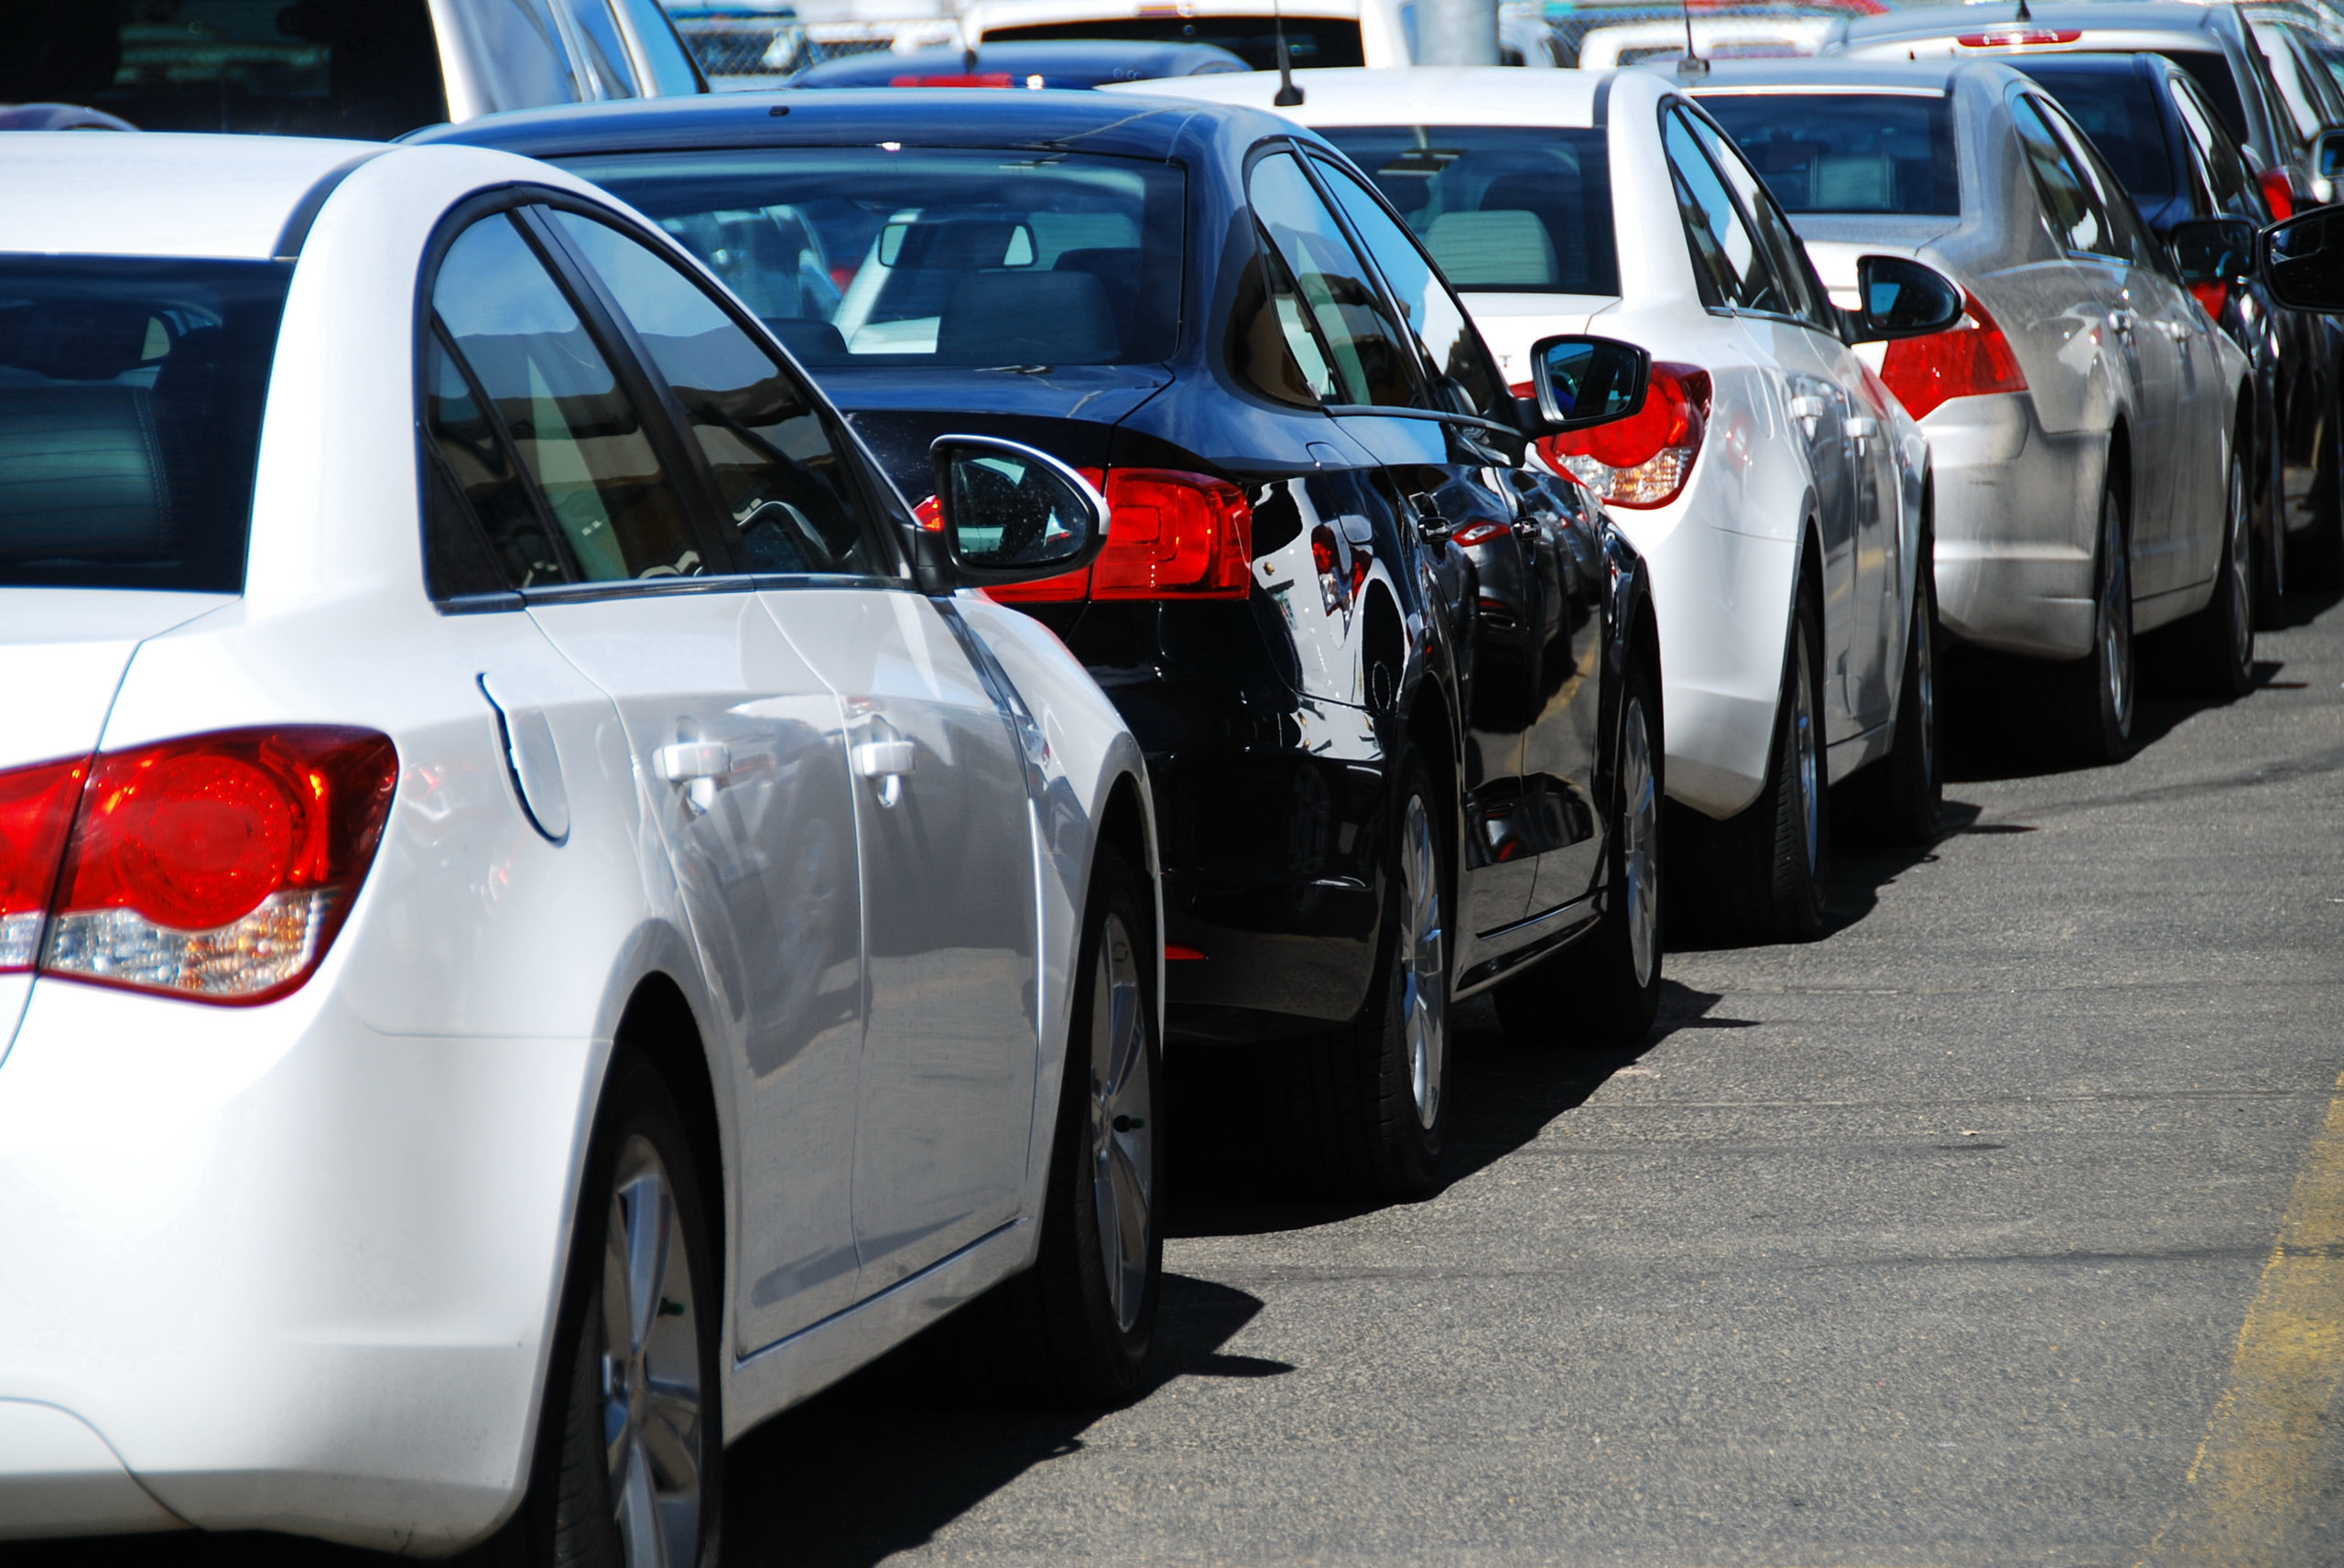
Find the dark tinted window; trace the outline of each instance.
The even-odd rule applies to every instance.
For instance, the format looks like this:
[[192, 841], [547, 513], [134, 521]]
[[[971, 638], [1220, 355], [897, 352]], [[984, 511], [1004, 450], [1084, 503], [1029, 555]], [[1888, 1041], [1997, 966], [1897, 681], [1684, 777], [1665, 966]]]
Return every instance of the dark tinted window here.
[[1665, 126], [1664, 142], [1677, 204], [1707, 304], [1778, 313], [1789, 308], [1763, 246], [1752, 233], [1717, 170], [1713, 168], [1682, 114], [1671, 113]]
[[2220, 125], [2192, 82], [2176, 86], [2174, 102], [2187, 140], [2192, 146], [2218, 211], [2252, 218], [2259, 223], [2269, 221], [2266, 202], [2234, 139]]
[[1256, 218], [1295, 282], [1299, 302], [1316, 333], [1290, 339], [1298, 356], [1314, 341], [1327, 362], [1324, 373], [1338, 400], [1345, 404], [1410, 407], [1425, 405], [1427, 396], [1415, 374], [1413, 355], [1405, 346], [1405, 329], [1392, 319], [1369, 270], [1292, 155], [1277, 154], [1259, 159], [1249, 177], [1249, 196]]
[[604, 284], [642, 342], [655, 372], [667, 384], [742, 541], [742, 564], [761, 572], [882, 574], [893, 565], [868, 520], [861, 492], [836, 435], [801, 383], [733, 321], [699, 285], [644, 245], [599, 222], [567, 211], [553, 216]]
[[2093, 143], [2124, 188], [2139, 201], [2162, 201], [2176, 189], [2176, 178], [2159, 107], [2157, 82], [2129, 70], [2121, 72], [2061, 66], [2056, 59], [2027, 60], [2025, 71], [2050, 92]]
[[2208, 101], [2231, 135], [2244, 144], [2250, 138], [2238, 84], [2227, 56], [2216, 50], [2171, 50], [2161, 51], [2186, 70], [2203, 91]]
[[[1167, 5], [1163, 16], [987, 28], [986, 40], [1068, 39], [1102, 39], [1207, 43], [1231, 50], [1256, 70], [1275, 70], [1275, 17], [1269, 16], [1182, 16]], [[1290, 62], [1295, 69], [1362, 66], [1365, 61], [1357, 21], [1319, 17], [1287, 17], [1283, 24]]]
[[570, 166], [652, 217], [704, 261], [806, 363], [1084, 364], [1145, 362], [1169, 358], [1177, 338], [1184, 243], [1182, 173], [1166, 163], [1047, 153], [870, 147], [721, 150], [580, 160]]
[[1718, 92], [1702, 94], [1701, 107], [1733, 137], [1787, 213], [1862, 212], [1954, 216], [1960, 211], [1951, 103], [1941, 94]]
[[54, 4], [1, 6], [0, 101], [61, 101], [94, 104], [148, 130], [255, 132], [381, 138], [447, 119], [436, 41], [427, 0], [173, 0], [108, 5], [102, 0], [63, 0]]
[[1451, 283], [1462, 291], [1546, 292], [1612, 296], [1620, 293], [1606, 133], [1603, 129], [1397, 125], [1326, 128], [1322, 133], [1363, 169], [1417, 233]]
[[2114, 243], [2107, 219], [2091, 187], [2031, 99], [2014, 94], [2010, 101], [2013, 124], [2036, 181], [2042, 209], [2055, 238], [2068, 251], [2114, 253]]
[[1684, 118], [1728, 185], [1767, 254], [1783, 298], [1782, 310], [1836, 336], [1839, 330], [1803, 244], [1763, 184], [1732, 144], [1720, 136], [1716, 128], [1695, 116]]
[[258, 440], [290, 267], [274, 263], [0, 257], [0, 585], [238, 591], [242, 586]]

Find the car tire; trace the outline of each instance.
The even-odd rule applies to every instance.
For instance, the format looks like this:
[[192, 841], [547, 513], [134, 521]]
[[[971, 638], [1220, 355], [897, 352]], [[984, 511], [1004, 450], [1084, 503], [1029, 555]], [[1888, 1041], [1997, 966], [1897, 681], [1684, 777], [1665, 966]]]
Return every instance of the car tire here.
[[2087, 764], [2115, 763], [2130, 755], [2137, 696], [2137, 673], [2133, 650], [2132, 584], [2125, 512], [2113, 484], [2104, 489], [2094, 555], [2092, 650], [2087, 655], [2060, 668], [2059, 715], [2069, 750]]
[[1151, 1349], [1161, 1293], [1165, 1162], [1163, 1055], [1156, 1000], [1157, 980], [1152, 906], [1138, 873], [1112, 845], [1101, 844], [1094, 864], [1069, 1015], [1069, 1027], [1036, 1261], [1031, 1268], [993, 1289], [942, 1326], [965, 1381], [997, 1402], [1034, 1408], [1082, 1408], [1115, 1404], [1141, 1390]]
[[1413, 749], [1402, 756], [1398, 795], [1384, 851], [1385, 915], [1365, 1002], [1351, 1025], [1293, 1044], [1284, 1056], [1286, 1103], [1302, 1183], [1323, 1196], [1377, 1200], [1421, 1196], [1436, 1185], [1448, 1121], [1449, 958], [1454, 947], [1446, 925], [1455, 885], [1428, 772]]
[[2254, 638], [2252, 588], [2257, 577], [2252, 521], [2245, 510], [2244, 465], [2234, 450], [2228, 464], [2224, 503], [2225, 514], [2212, 597], [2207, 607], [2190, 619], [2187, 630], [2195, 684], [2206, 696], [2227, 700], [2244, 695], [2252, 688]]
[[1662, 976], [1661, 877], [1665, 751], [1656, 676], [1641, 659], [1630, 665], [1622, 697], [1603, 911], [1595, 928], [1567, 948], [1496, 988], [1493, 1003], [1509, 1040], [1525, 1046], [1617, 1049], [1637, 1046], [1648, 1037], [1657, 1014]]
[[[2260, 484], [2250, 488], [2248, 501], [2254, 539], [2255, 569], [2251, 579], [2252, 624], [2258, 629], [2276, 624], [2289, 571], [2284, 440], [2274, 415], [2267, 413], [2263, 421], [2269, 427], [2262, 437], [2268, 456], [2263, 466], [2266, 471]], [[2259, 503], [2253, 498], [2258, 492], [2262, 498]]]
[[530, 1487], [520, 1510], [482, 1554], [499, 1568], [715, 1568], [722, 1539], [722, 1433], [718, 1354], [722, 1306], [695, 1159], [674, 1099], [649, 1061], [622, 1045], [613, 1061], [589, 1157]]
[[1943, 759], [1937, 680], [1938, 626], [1934, 582], [1933, 539], [1924, 532], [1891, 751], [1857, 779], [1872, 838], [1885, 844], [1926, 847], [1938, 837], [1943, 793]]
[[2290, 543], [2286, 559], [2284, 589], [2293, 591], [2333, 591], [2344, 588], [2344, 416], [2339, 416], [2337, 400], [2332, 399], [2321, 435], [2315, 487], [2314, 522], [2310, 529]]

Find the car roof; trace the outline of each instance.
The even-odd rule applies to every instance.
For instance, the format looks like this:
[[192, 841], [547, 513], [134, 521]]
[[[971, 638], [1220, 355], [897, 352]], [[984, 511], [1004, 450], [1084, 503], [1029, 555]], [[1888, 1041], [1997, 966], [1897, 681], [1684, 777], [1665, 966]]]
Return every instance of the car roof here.
[[885, 86], [905, 76], [1004, 73], [1015, 78], [1029, 74], [1109, 77], [1124, 70], [1134, 79], [1249, 70], [1243, 58], [1216, 45], [1169, 41], [1088, 39], [1011, 40], [983, 44], [972, 52], [955, 46], [941, 46], [900, 53], [885, 51], [840, 58], [813, 66], [792, 80], [798, 89], [841, 86]]
[[1842, 37], [1848, 46], [1870, 45], [1903, 38], [1932, 38], [2024, 28], [2040, 30], [2074, 28], [2099, 33], [2197, 35], [2215, 33], [2227, 8], [2177, 0], [2049, 0], [2044, 5], [2030, 5], [2024, 22], [1993, 7], [1928, 5], [1850, 20]]
[[[1113, 156], [1166, 157], [1190, 120], [1211, 112], [1199, 104], [1168, 104], [1145, 110], [1089, 91], [928, 90], [898, 92], [807, 89], [561, 106], [502, 114], [416, 133], [408, 141], [490, 146], [538, 157], [719, 147], [906, 144], [926, 146], [1060, 146], [1080, 139], [1080, 150]], [[1237, 78], [1177, 78], [1185, 83]]]
[[[1397, 69], [1348, 68], [1294, 71], [1293, 79], [1305, 92], [1304, 113], [1295, 117], [1313, 126], [1406, 124], [1529, 124], [1563, 128], [1592, 126], [1612, 85], [1626, 74], [1605, 70], [1530, 70], [1516, 67], [1415, 67]], [[1280, 83], [1275, 72], [1259, 71], [1115, 85], [1102, 91], [1108, 96], [1147, 94], [1269, 108]]]
[[2181, 70], [2185, 69], [2157, 54], [2095, 53], [2085, 51], [2063, 51], [2018, 57], [2012, 61], [2014, 68], [2030, 75], [2043, 68], [2071, 75], [2132, 75]]
[[294, 218], [330, 175], [384, 153], [383, 144], [275, 136], [154, 133], [103, 135], [69, 131], [9, 133], [5, 145], [7, 200], [0, 204], [0, 251], [83, 254], [265, 259], [275, 255]]
[[1715, 60], [1703, 79], [1683, 85], [1693, 96], [1720, 87], [1863, 87], [1948, 90], [1957, 75], [1990, 62], [1951, 58], [1912, 60], [1824, 56], [1797, 59], [1732, 60]]

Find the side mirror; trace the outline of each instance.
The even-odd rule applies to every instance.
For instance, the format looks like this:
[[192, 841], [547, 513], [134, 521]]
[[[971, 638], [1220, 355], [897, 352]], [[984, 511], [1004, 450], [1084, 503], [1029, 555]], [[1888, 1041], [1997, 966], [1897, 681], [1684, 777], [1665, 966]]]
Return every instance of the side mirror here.
[[2344, 208], [2321, 208], [2263, 230], [2257, 239], [2256, 256], [2273, 298], [2282, 306], [2317, 312], [2344, 311]]
[[2225, 216], [2187, 219], [2174, 224], [2167, 242], [2184, 284], [2234, 284], [2253, 271], [2257, 225], [2250, 219]]
[[1538, 340], [1530, 351], [1536, 407], [1521, 405], [1526, 434], [1541, 436], [1585, 428], [1633, 416], [1644, 406], [1652, 362], [1647, 351], [1614, 340], [1570, 334]]
[[1903, 256], [1874, 254], [1859, 257], [1857, 265], [1859, 308], [1848, 315], [1856, 342], [1883, 341], [1926, 336], [1951, 330], [1962, 318], [1967, 304], [1962, 291], [1943, 275], [1917, 261]]
[[1078, 472], [1054, 457], [1018, 443], [974, 435], [946, 435], [931, 444], [930, 458], [937, 505], [934, 522], [925, 524], [939, 534], [951, 573], [960, 584], [981, 586], [1029, 582], [1078, 570], [1091, 564], [1107, 542], [1109, 511], [1102, 495]]
[[2314, 141], [2312, 152], [2314, 172], [2322, 179], [2332, 179], [2344, 174], [2344, 129], [2331, 129], [2321, 132]]

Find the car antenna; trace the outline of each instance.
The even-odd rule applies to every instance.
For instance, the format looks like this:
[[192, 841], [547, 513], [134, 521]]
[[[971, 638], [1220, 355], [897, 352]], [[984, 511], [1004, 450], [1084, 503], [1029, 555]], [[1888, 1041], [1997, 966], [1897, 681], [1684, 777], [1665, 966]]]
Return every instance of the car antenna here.
[[2014, 20], [2019, 23], [2031, 23], [2033, 19], [2027, 0], [2017, 0], [2017, 6]]
[[1304, 92], [1293, 81], [1287, 41], [1284, 31], [1281, 0], [1273, 0], [1275, 45], [1281, 84], [1273, 100], [1274, 106], [1283, 109], [1303, 105], [1305, 100]]
[[1680, 0], [1686, 37], [1686, 48], [1677, 65], [1676, 73], [1681, 80], [1695, 81], [1707, 77], [1710, 70], [1710, 63], [1697, 53], [1690, 15], [1690, 0]]

